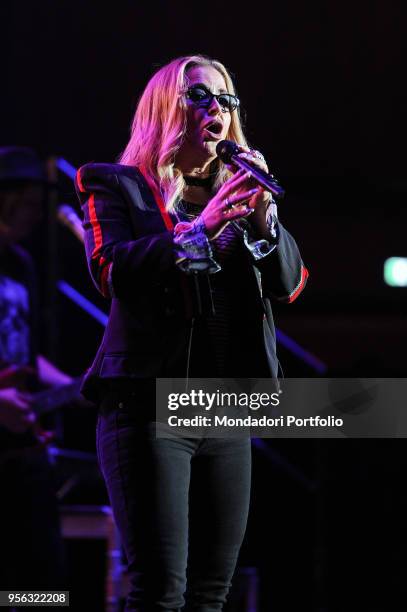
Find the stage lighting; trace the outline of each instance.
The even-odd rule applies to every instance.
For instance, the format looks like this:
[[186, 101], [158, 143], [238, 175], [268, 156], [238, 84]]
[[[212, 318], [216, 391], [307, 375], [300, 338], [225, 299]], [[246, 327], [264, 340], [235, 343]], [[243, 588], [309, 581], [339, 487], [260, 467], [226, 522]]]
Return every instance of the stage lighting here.
[[392, 257], [385, 260], [384, 265], [384, 280], [387, 285], [394, 287], [407, 287], [407, 257]]

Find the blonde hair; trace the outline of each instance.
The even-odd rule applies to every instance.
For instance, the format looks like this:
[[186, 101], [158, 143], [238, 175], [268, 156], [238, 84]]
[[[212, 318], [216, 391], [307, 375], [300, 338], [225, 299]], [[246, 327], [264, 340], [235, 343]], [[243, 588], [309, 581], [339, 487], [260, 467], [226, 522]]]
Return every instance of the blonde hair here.
[[[175, 59], [158, 70], [152, 77], [145, 88], [138, 103], [132, 123], [130, 140], [118, 161], [123, 164], [144, 167], [161, 191], [167, 210], [172, 212], [176, 203], [183, 193], [185, 184], [181, 171], [174, 167], [174, 159], [182, 144], [186, 133], [186, 102], [183, 95], [188, 81], [187, 71], [195, 66], [212, 66], [223, 76], [228, 93], [236, 94], [232, 79], [224, 65], [203, 55], [191, 55]], [[244, 146], [247, 144], [242, 128], [239, 111], [231, 112], [231, 122], [226, 138]], [[215, 173], [213, 187], [215, 191], [231, 176], [225, 165], [217, 158], [211, 165], [211, 172]]]

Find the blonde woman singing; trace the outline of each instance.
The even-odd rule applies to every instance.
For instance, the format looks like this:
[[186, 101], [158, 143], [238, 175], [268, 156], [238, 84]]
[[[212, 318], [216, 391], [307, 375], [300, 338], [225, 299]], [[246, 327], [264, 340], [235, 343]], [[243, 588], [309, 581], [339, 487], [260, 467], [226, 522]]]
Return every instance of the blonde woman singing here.
[[274, 200], [247, 173], [223, 164], [216, 154], [216, 144], [224, 138], [235, 142], [246, 159], [268, 172], [263, 155], [247, 146], [239, 116], [239, 102], [229, 73], [221, 63], [200, 55], [177, 58], [157, 71], [149, 81], [137, 105], [129, 141], [118, 164], [87, 164], [77, 174], [77, 192], [83, 209], [88, 265], [95, 286], [112, 303], [107, 328], [95, 359], [86, 377], [82, 393], [99, 404], [97, 442], [98, 458], [126, 554], [132, 584], [125, 610], [178, 611], [183, 608], [203, 612], [222, 610], [230, 588], [247, 523], [251, 476], [251, 446], [249, 438], [155, 438], [155, 377], [278, 377], [276, 345], [271, 306], [272, 300], [292, 302], [303, 289], [308, 275], [293, 237], [280, 225]]

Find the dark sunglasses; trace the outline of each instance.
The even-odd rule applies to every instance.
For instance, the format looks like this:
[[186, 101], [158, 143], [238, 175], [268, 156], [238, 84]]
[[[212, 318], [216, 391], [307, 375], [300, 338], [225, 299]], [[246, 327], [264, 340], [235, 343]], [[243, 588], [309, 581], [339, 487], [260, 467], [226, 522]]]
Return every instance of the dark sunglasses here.
[[216, 98], [221, 108], [222, 112], [232, 112], [237, 109], [240, 104], [239, 98], [236, 96], [228, 93], [214, 94], [209, 91], [204, 85], [196, 85], [191, 87], [187, 90], [186, 95], [195, 105], [207, 108], [211, 105], [213, 98]]

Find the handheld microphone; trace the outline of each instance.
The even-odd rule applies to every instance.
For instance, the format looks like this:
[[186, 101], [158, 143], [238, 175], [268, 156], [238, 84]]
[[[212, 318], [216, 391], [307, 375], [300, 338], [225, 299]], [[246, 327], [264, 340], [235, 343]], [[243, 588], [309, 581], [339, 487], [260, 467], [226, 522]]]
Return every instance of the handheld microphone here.
[[274, 176], [263, 171], [255, 166], [250, 162], [245, 159], [238, 156], [241, 151], [239, 149], [235, 142], [223, 140], [216, 145], [216, 152], [219, 158], [226, 164], [233, 164], [245, 170], [250, 171], [254, 179], [263, 187], [268, 191], [271, 192], [276, 199], [280, 199], [284, 197], [285, 191], [278, 183]]

